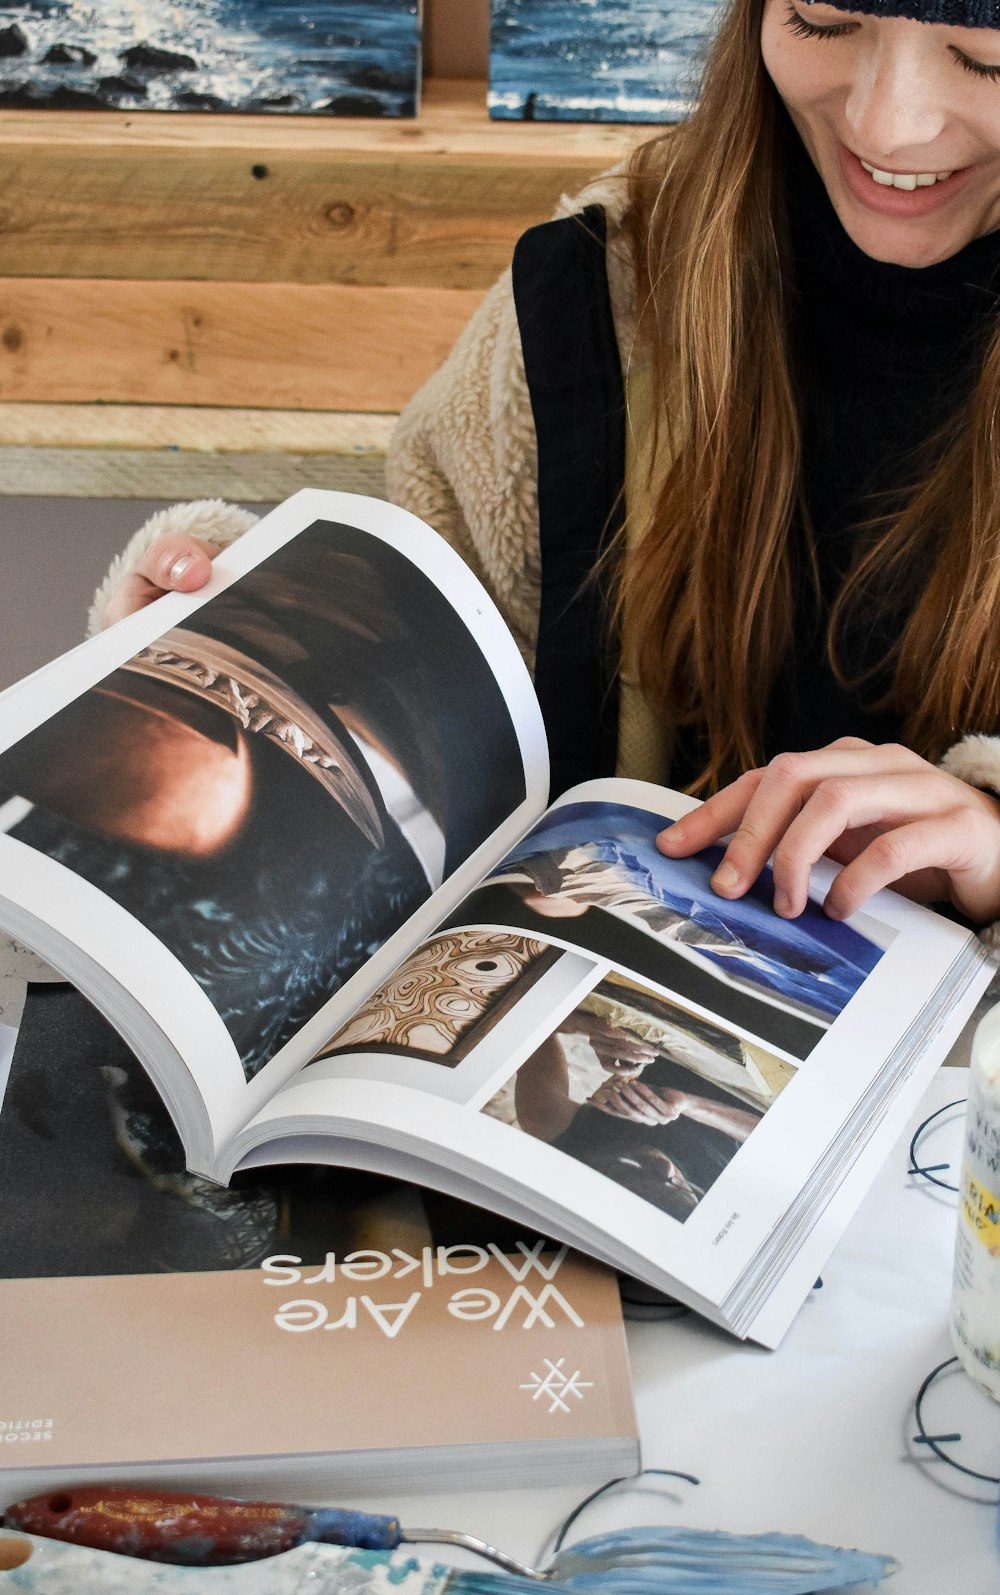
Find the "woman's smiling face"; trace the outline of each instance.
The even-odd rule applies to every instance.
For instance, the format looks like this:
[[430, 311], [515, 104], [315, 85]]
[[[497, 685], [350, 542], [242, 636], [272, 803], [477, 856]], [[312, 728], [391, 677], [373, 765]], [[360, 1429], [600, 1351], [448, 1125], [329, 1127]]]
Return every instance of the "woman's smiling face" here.
[[765, 0], [761, 39], [763, 61], [819, 173], [846, 232], [866, 254], [883, 261], [919, 268], [949, 258], [973, 239], [1000, 227], [1000, 30], [929, 24], [899, 17], [875, 17], [805, 0]]

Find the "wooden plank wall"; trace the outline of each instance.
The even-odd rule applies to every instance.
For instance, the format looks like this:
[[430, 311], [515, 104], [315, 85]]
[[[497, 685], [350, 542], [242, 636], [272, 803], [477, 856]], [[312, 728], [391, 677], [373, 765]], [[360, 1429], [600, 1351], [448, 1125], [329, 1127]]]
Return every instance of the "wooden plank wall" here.
[[549, 215], [558, 198], [621, 157], [635, 129], [488, 122], [482, 84], [431, 82], [421, 116], [413, 122], [147, 114], [0, 112], [0, 405], [43, 404], [137, 404], [363, 412], [395, 412], [441, 360], [491, 282], [505, 268], [519, 233]]

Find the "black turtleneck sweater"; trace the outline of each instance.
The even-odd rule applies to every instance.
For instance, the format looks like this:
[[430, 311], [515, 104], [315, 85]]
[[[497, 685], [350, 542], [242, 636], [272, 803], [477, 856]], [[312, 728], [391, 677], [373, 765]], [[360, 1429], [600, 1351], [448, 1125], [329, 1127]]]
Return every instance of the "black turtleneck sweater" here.
[[[978, 239], [944, 262], [920, 270], [879, 262], [864, 254], [846, 234], [796, 133], [789, 124], [789, 216], [794, 266], [793, 337], [803, 418], [803, 485], [815, 540], [821, 585], [818, 597], [800, 559], [795, 641], [768, 703], [765, 754], [820, 746], [846, 733], [880, 741], [900, 739], [901, 727], [893, 712], [872, 708], [886, 678], [846, 692], [833, 677], [824, 643], [826, 616], [859, 547], [858, 525], [920, 474], [921, 450], [971, 394], [997, 310], [1000, 285], [1000, 232]], [[909, 594], [895, 618], [862, 617], [846, 638], [839, 655], [851, 674], [878, 663], [896, 637], [916, 594]], [[801, 551], [805, 533], [795, 529]]]

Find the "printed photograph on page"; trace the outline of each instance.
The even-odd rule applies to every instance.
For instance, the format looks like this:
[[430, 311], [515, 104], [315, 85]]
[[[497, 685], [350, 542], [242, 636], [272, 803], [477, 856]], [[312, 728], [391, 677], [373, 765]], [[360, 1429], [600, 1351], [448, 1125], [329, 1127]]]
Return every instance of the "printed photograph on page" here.
[[152, 931], [204, 989], [232, 1037], [250, 1079], [525, 798], [524, 766], [509, 708], [476, 640], [424, 572], [391, 545], [352, 526], [318, 522], [0, 755], [0, 799], [22, 799], [13, 835], [92, 883]]
[[318, 1267], [330, 1252], [344, 1255], [362, 1248], [493, 1245], [510, 1252], [537, 1237], [496, 1215], [439, 1193], [354, 1169], [288, 1164], [236, 1174], [227, 1187], [188, 1172], [177, 1131], [148, 1075], [110, 1024], [73, 988], [60, 984], [32, 997], [25, 1014], [0, 1115], [0, 1166], [5, 1170], [5, 1201], [0, 1206], [0, 1280], [14, 1279], [253, 1270], [278, 1253]]
[[661, 814], [604, 801], [572, 803], [550, 810], [453, 917], [453, 923], [494, 924], [554, 938], [647, 979], [794, 1059], [805, 1060], [876, 967], [896, 931], [866, 916], [866, 932], [829, 919], [815, 901], [794, 921], [780, 919], [772, 910], [773, 883], [768, 869], [745, 896], [732, 902], [715, 895], [709, 882], [723, 851], [715, 846], [689, 859], [667, 859], [655, 846], [655, 836], [668, 823]]
[[[420, 947], [332, 1038], [313, 1064], [325, 1060], [325, 1076], [381, 1081], [445, 1100], [555, 1149], [683, 1222], [723, 1172], [797, 1072], [798, 1061], [636, 979], [547, 940], [497, 928], [470, 927], [439, 934]], [[513, 1145], [507, 1161], [512, 1168], [522, 1163]]]
[[518, 1131], [541, 1140], [682, 1222], [691, 1214], [746, 1141], [796, 1071], [792, 1063], [625, 976], [610, 971], [561, 1020], [483, 1107], [482, 1112]]

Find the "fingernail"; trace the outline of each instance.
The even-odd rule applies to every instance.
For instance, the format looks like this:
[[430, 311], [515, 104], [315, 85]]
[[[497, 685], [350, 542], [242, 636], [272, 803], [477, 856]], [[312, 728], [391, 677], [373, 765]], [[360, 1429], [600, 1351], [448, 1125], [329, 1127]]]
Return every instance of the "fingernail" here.
[[712, 878], [712, 884], [716, 889], [729, 890], [738, 885], [740, 880], [740, 872], [732, 863], [725, 861], [719, 865]]
[[177, 584], [191, 567], [193, 563], [193, 556], [189, 554], [180, 556], [170, 567], [168, 573], [168, 581], [173, 585]]
[[776, 890], [774, 895], [773, 904], [774, 910], [780, 917], [791, 917], [792, 906], [790, 897], [784, 890]]

